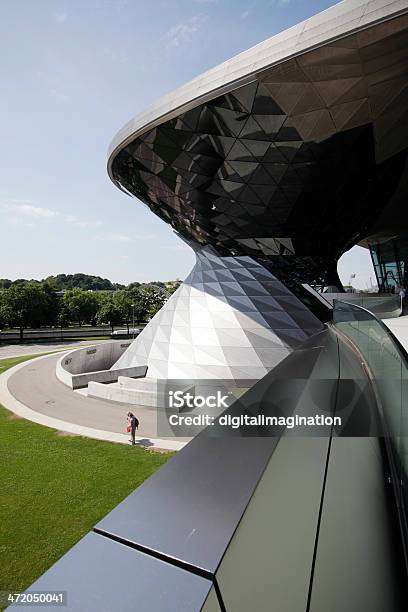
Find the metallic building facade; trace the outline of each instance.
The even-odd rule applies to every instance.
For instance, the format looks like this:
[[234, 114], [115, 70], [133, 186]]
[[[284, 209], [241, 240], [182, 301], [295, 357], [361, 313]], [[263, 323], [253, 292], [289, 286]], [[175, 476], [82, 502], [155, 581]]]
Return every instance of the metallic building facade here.
[[400, 15], [306, 52], [255, 73], [249, 84], [235, 87], [202, 103], [196, 100], [192, 107], [169, 119], [164, 114], [155, 127], [142, 129], [115, 149], [110, 160], [110, 174], [116, 183], [142, 201], [186, 239], [202, 246], [211, 245], [222, 255], [250, 255], [270, 269], [295, 293], [300, 283], [340, 285], [336, 268], [339, 257], [352, 246], [368, 238], [373, 245], [386, 231], [389, 238], [401, 225], [394, 225], [393, 210], [406, 199], [406, 169], [408, 136], [405, 119], [408, 99], [407, 53], [408, 43], [408, 16]]
[[197, 263], [188, 277], [115, 364], [114, 369], [138, 365], [148, 365], [148, 377], [162, 379], [209, 379], [258, 380], [308, 338], [322, 329], [322, 324], [299, 299], [295, 296], [273, 274], [250, 257], [219, 257], [208, 246], [196, 253]]
[[[108, 164], [109, 175], [118, 187], [143, 202], [197, 252], [208, 249], [230, 268], [232, 259], [246, 257], [249, 265], [258, 266], [284, 284], [293, 299], [288, 302], [286, 328], [301, 303], [307, 311], [302, 329], [308, 337], [317, 320], [326, 321], [331, 315], [303, 286], [341, 285], [337, 272], [337, 261], [343, 253], [359, 242], [370, 246], [374, 258], [379, 251], [376, 245], [395, 238], [408, 221], [405, 203], [407, 197], [408, 19], [406, 1], [374, 2], [347, 0], [242, 54], [203, 75], [163, 99], [123, 128], [112, 143]], [[187, 362], [212, 377], [218, 369], [240, 366], [247, 372], [254, 366], [253, 359], [243, 359], [245, 342], [233, 344], [235, 352], [241, 347], [241, 359], [230, 364], [223, 358], [231, 349], [218, 340], [226, 326], [221, 321], [217, 341], [210, 344], [211, 356], [203, 354], [203, 343], [194, 344], [194, 315], [190, 316], [184, 335], [184, 348], [175, 340], [181, 333], [165, 322], [172, 317], [172, 302], [154, 319], [116, 366], [148, 365], [148, 375], [158, 376], [157, 360], [166, 361], [159, 370], [179, 372], [191, 368], [180, 364]], [[268, 358], [269, 368], [278, 363], [282, 354], [272, 339], [280, 308], [261, 306], [260, 317], [265, 310], [274, 323], [263, 322], [266, 338], [263, 349], [276, 351], [274, 359]], [[196, 289], [204, 300], [210, 285], [200, 277], [201, 259], [176, 298], [188, 295], [191, 278], [198, 278]], [[244, 301], [252, 297], [239, 282], [233, 289], [224, 280], [217, 288], [220, 304], [229, 293], [240, 295]], [[231, 319], [239, 319], [241, 313], [251, 317], [252, 305], [241, 304], [231, 308]], [[251, 345], [248, 353], [257, 354], [257, 346]], [[203, 362], [194, 356], [200, 348]], [[188, 308], [194, 311], [195, 303], [191, 298]], [[211, 325], [201, 325], [203, 335]]]

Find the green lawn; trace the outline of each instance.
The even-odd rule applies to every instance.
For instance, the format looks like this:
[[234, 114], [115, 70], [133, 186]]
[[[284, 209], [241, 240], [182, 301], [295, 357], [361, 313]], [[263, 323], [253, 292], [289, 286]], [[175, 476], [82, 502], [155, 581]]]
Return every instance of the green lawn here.
[[44, 355], [51, 354], [49, 353], [40, 353], [35, 355], [23, 356], [13, 357], [4, 359], [0, 359], [0, 374], [4, 372], [8, 369], [18, 364], [34, 358]]
[[[111, 509], [169, 459], [171, 453], [162, 454], [150, 452], [140, 448], [61, 434], [56, 431], [18, 418], [0, 405], [0, 590], [21, 590], [27, 587], [84, 535]], [[0, 372], [28, 358], [20, 357], [0, 361]]]

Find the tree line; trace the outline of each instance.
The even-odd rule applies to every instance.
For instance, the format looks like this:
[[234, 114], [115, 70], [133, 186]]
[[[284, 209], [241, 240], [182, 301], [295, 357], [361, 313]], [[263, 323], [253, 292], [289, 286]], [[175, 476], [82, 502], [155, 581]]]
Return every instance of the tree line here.
[[23, 340], [23, 333], [26, 328], [50, 327], [89, 324], [93, 326], [101, 324], [110, 324], [112, 331], [116, 325], [126, 325], [129, 333], [129, 324], [146, 321], [158, 311], [180, 283], [176, 281], [171, 283], [147, 284], [131, 283], [128, 287], [111, 291], [94, 291], [76, 287], [58, 292], [49, 280], [39, 281], [22, 280], [13, 282], [8, 288], [0, 290], [0, 328], [18, 328], [20, 332], [20, 340]]
[[[120, 289], [130, 288], [139, 286], [143, 283], [134, 282], [127, 286], [119, 283], [114, 283], [108, 279], [98, 276], [81, 273], [73, 274], [60, 274], [53, 276], [49, 276], [39, 281], [31, 278], [32, 283], [46, 283], [56, 291], [60, 291], [70, 289], [77, 287], [87, 290], [100, 291], [104, 290], [113, 291]], [[0, 278], [0, 289], [7, 289], [13, 285], [27, 282], [28, 279], [18, 279], [14, 281]], [[163, 288], [170, 283], [164, 283], [159, 281], [155, 281], [147, 284], [156, 285]]]

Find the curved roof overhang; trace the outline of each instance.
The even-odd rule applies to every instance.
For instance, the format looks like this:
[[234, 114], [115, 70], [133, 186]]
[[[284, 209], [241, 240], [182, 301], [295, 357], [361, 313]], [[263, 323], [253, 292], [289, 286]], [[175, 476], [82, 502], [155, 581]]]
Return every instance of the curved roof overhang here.
[[112, 162], [117, 154], [134, 139], [184, 112], [260, 78], [262, 74], [274, 66], [281, 64], [312, 50], [318, 48], [355, 33], [361, 32], [375, 25], [408, 13], [408, 0], [343, 0], [343, 1], [280, 33], [200, 75], [176, 90], [166, 95], [125, 124], [111, 142], [108, 151], [107, 169], [109, 176], [116, 186], [127, 193], [114, 178], [112, 172]]

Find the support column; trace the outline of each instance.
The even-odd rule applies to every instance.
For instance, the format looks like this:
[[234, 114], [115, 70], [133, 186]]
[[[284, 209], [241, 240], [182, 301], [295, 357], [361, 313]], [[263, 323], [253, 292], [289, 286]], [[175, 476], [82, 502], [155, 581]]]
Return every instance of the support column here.
[[148, 365], [147, 377], [164, 379], [260, 379], [308, 337], [322, 329], [322, 323], [274, 275], [250, 257], [220, 257], [212, 248], [206, 247], [196, 253], [196, 264], [186, 280], [153, 318], [112, 368], [120, 368], [141, 365]]

